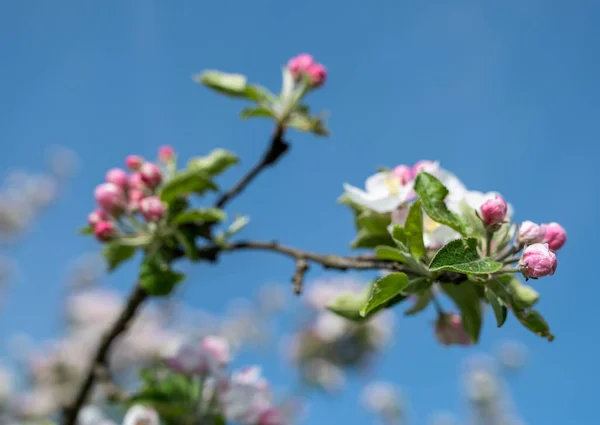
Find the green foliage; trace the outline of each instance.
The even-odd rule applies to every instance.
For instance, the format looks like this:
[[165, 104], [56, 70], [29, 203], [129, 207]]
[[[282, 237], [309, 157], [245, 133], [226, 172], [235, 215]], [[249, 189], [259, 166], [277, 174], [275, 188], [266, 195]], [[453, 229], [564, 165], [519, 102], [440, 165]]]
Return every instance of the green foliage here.
[[133, 257], [135, 254], [136, 249], [135, 246], [127, 245], [121, 243], [121, 240], [116, 240], [106, 244], [103, 248], [103, 255], [107, 263], [107, 268], [109, 272], [116, 270], [116, 268]]
[[407, 275], [404, 273], [392, 273], [376, 281], [374, 285], [370, 296], [367, 302], [362, 307], [359, 314], [364, 317], [380, 308], [401, 293], [407, 287], [409, 283]]
[[412, 307], [405, 311], [405, 315], [409, 316], [414, 315], [422, 311], [427, 308], [432, 299], [432, 295], [430, 291], [424, 291], [423, 293], [416, 295], [416, 300]]
[[180, 197], [184, 197], [193, 194], [201, 195], [208, 190], [217, 190], [217, 186], [212, 181], [208, 173], [201, 169], [187, 168], [189, 169], [176, 173], [171, 179], [166, 182], [161, 191], [160, 196], [161, 200], [167, 203], [171, 203]]
[[485, 288], [485, 295], [494, 312], [496, 319], [498, 328], [500, 327], [505, 323], [507, 316], [508, 310], [506, 305], [502, 298], [499, 297], [489, 286]]
[[148, 294], [155, 296], [165, 296], [171, 293], [176, 284], [185, 279], [185, 275], [181, 273], [171, 270], [170, 266], [160, 261], [158, 254], [151, 256], [147, 256], [142, 263], [140, 270], [139, 279], [140, 286], [145, 289]]
[[357, 295], [353, 294], [347, 294], [347, 293], [339, 295], [331, 304], [327, 306], [327, 309], [340, 316], [352, 321], [359, 322], [365, 319], [360, 313], [360, 309], [367, 301], [370, 295], [372, 289], [372, 285], [369, 285], [362, 293]]
[[172, 223], [175, 225], [180, 225], [186, 223], [195, 223], [197, 224], [207, 222], [211, 223], [223, 221], [227, 218], [226, 214], [223, 210], [216, 208], [199, 208], [197, 209], [192, 209], [181, 213], [173, 218]]
[[503, 266], [503, 264], [489, 259], [480, 258], [477, 249], [477, 239], [473, 238], [465, 238], [452, 241], [447, 244], [438, 251], [430, 263], [430, 271], [442, 271], [447, 270], [467, 274], [490, 274], [499, 271]]
[[466, 225], [462, 219], [448, 209], [444, 201], [449, 192], [447, 188], [434, 176], [425, 172], [421, 172], [416, 179], [414, 189], [421, 199], [423, 208], [429, 217], [434, 221], [452, 228], [465, 236], [468, 230]]
[[88, 225], [88, 226], [83, 227], [78, 230], [78, 234], [83, 235], [90, 235], [94, 234], [94, 230], [92, 226]]
[[298, 112], [292, 112], [286, 121], [286, 125], [300, 131], [312, 133], [319, 136], [323, 136], [327, 137], [331, 134], [327, 128], [323, 119]]
[[480, 297], [474, 285], [470, 281], [465, 281], [458, 285], [450, 284], [441, 285], [444, 291], [454, 302], [461, 312], [463, 327], [466, 332], [475, 344], [478, 342], [482, 323], [482, 311]]
[[257, 118], [271, 118], [275, 120], [276, 116], [273, 111], [269, 108], [262, 106], [255, 107], [250, 107], [243, 109], [240, 115], [242, 119]]
[[405, 223], [404, 229], [410, 250], [414, 258], [418, 260], [426, 255], [426, 251], [423, 238], [423, 217], [420, 199], [417, 199], [410, 208], [408, 216]]
[[406, 258], [398, 248], [383, 245], [376, 247], [376, 258], [382, 260], [386, 260], [395, 261], [403, 263], [407, 263], [408, 261]]
[[535, 310], [529, 309], [531, 310], [525, 310], [514, 312], [519, 320], [525, 327], [533, 332], [539, 336], [547, 339], [548, 341], [552, 342], [555, 337], [550, 331], [549, 325], [540, 313]]
[[528, 285], [522, 284], [518, 278], [514, 276], [510, 276], [510, 279], [506, 279], [508, 287], [512, 296], [513, 304], [516, 308], [526, 308], [531, 307], [536, 304], [539, 299], [539, 293], [532, 288], [532, 287]]
[[207, 155], [193, 158], [188, 161], [188, 170], [192, 170], [206, 173], [207, 176], [213, 177], [222, 173], [230, 167], [239, 163], [239, 158], [233, 153], [223, 149], [214, 149]]

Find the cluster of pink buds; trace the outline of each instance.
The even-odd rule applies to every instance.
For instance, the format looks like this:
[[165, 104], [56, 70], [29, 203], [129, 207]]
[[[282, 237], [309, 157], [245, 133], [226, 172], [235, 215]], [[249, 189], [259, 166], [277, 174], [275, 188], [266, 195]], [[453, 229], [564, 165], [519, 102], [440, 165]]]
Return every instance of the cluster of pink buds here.
[[[95, 187], [94, 196], [98, 208], [89, 214], [88, 223], [93, 228], [96, 238], [104, 243], [118, 237], [123, 231], [121, 217], [126, 216], [134, 220], [137, 213], [147, 222], [158, 222], [163, 218], [166, 212], [166, 207], [156, 194], [159, 187], [163, 181], [164, 173], [160, 166], [135, 155], [130, 155], [124, 160], [129, 172], [120, 168], [113, 168], [106, 173], [105, 182]], [[164, 146], [159, 149], [159, 161], [167, 165], [174, 157], [174, 150], [169, 146]]]
[[495, 197], [486, 201], [481, 205], [480, 210], [480, 216], [484, 224], [489, 227], [499, 225], [503, 223], [506, 217], [508, 210], [508, 206], [506, 202], [502, 196], [496, 195]]
[[517, 242], [525, 247], [519, 263], [519, 268], [525, 277], [535, 279], [549, 275], [553, 275], [557, 267], [557, 258], [555, 252], [561, 248], [566, 242], [567, 234], [564, 228], [556, 222], [546, 223], [539, 225], [530, 221], [524, 221], [520, 227], [517, 236]]
[[289, 60], [288, 64], [288, 68], [296, 80], [298, 80], [307, 75], [313, 87], [319, 87], [324, 83], [327, 77], [327, 70], [325, 66], [315, 61], [313, 57], [309, 54], [304, 53], [296, 56]]

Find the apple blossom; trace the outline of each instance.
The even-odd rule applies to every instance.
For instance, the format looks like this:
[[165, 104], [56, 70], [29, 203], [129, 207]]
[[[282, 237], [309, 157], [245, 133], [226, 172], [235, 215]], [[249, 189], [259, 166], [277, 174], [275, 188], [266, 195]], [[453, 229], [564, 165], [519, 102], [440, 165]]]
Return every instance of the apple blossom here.
[[117, 235], [117, 231], [114, 225], [111, 221], [100, 221], [95, 224], [93, 229], [95, 235], [98, 240], [102, 242], [106, 242], [112, 239]]
[[130, 155], [126, 157], [125, 162], [126, 166], [131, 170], [136, 171], [145, 163], [144, 159], [136, 155]]
[[543, 242], [547, 243], [549, 247], [552, 251], [556, 251], [562, 247], [566, 243], [567, 235], [565, 229], [557, 223], [553, 222], [548, 224], [544, 224], [545, 232]]
[[141, 405], [134, 405], [128, 409], [123, 420], [123, 425], [160, 425], [160, 420], [158, 415], [156, 411], [152, 408], [147, 406]]
[[413, 192], [413, 181], [403, 184], [401, 178], [395, 175], [391, 172], [379, 172], [367, 179], [365, 185], [366, 190], [362, 190], [348, 184], [344, 184], [344, 188], [347, 195], [353, 202], [371, 209], [377, 212], [383, 213], [390, 212], [396, 209], [403, 203], [408, 201], [410, 196]]
[[481, 217], [483, 221], [486, 226], [491, 226], [496, 225], [501, 223], [505, 220], [507, 213], [508, 207], [506, 201], [500, 196], [496, 195], [493, 199], [488, 199], [481, 205], [480, 210]]
[[129, 177], [128, 185], [129, 185], [130, 190], [135, 189], [139, 190], [143, 190], [147, 187], [143, 180], [142, 175], [138, 172], [133, 172]]
[[140, 206], [140, 201], [146, 197], [145, 193], [142, 191], [138, 189], [131, 189], [128, 193], [128, 207], [131, 211], [135, 211], [139, 210]]
[[140, 167], [139, 172], [142, 180], [149, 188], [153, 189], [157, 187], [162, 181], [162, 173], [159, 167], [155, 164], [150, 162], [146, 162]]
[[438, 319], [435, 326], [435, 334], [437, 339], [441, 344], [446, 346], [453, 345], [471, 345], [472, 341], [463, 328], [462, 323], [462, 319], [460, 315], [453, 313], [441, 315]]
[[517, 236], [517, 242], [528, 245], [542, 242], [544, 238], [545, 232], [545, 226], [541, 226], [531, 221], [525, 221], [521, 223]]
[[125, 170], [118, 168], [114, 168], [109, 170], [106, 174], [106, 179], [105, 177], [106, 182], [111, 183], [124, 190], [127, 188], [129, 176]]
[[112, 183], [104, 183], [97, 186], [94, 192], [94, 196], [97, 203], [103, 210], [110, 213], [114, 213], [123, 206], [124, 198], [124, 194], [123, 190], [119, 187]]
[[307, 73], [310, 78], [310, 81], [313, 87], [318, 87], [324, 84], [327, 77], [327, 70], [325, 66], [319, 63], [314, 63], [308, 67]]
[[166, 212], [166, 208], [165, 204], [161, 201], [159, 197], [155, 196], [152, 196], [141, 199], [139, 202], [139, 209], [141, 214], [147, 221], [154, 222], [160, 221], [164, 216]]
[[175, 152], [172, 146], [170, 145], [164, 145], [159, 148], [158, 154], [160, 161], [166, 163], [170, 161], [174, 158]]
[[407, 184], [413, 177], [413, 173], [411, 167], [410, 167], [406, 165], [399, 165], [394, 168], [392, 172], [396, 177], [400, 178], [401, 184]]
[[526, 247], [519, 262], [519, 267], [523, 275], [527, 278], [538, 278], [554, 274], [557, 267], [557, 259], [555, 254], [549, 248], [548, 243], [536, 243]]
[[91, 212], [88, 216], [88, 224], [93, 227], [95, 224], [101, 221], [107, 220], [108, 218], [104, 211], [100, 209]]
[[292, 74], [296, 79], [300, 78], [302, 75], [308, 71], [309, 67], [315, 63], [313, 57], [309, 54], [303, 53], [291, 58], [288, 62], [288, 68]]

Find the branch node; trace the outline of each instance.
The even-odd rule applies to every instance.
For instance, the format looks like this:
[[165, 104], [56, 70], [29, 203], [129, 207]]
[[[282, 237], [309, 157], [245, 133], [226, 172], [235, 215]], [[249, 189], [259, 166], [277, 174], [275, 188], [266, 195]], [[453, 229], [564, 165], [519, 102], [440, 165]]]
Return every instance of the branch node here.
[[292, 279], [293, 286], [293, 290], [296, 295], [300, 295], [302, 291], [303, 287], [304, 276], [308, 271], [310, 267], [306, 259], [302, 257], [296, 258], [296, 269]]

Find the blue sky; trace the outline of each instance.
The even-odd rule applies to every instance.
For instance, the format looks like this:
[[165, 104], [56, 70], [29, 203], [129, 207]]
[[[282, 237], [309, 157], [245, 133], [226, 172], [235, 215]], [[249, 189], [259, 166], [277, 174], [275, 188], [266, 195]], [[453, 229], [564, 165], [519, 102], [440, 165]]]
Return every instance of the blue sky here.
[[[558, 221], [569, 231], [569, 241], [560, 253], [556, 276], [533, 283], [543, 296], [540, 306], [557, 337], [552, 345], [527, 332], [512, 320], [498, 331], [488, 315], [480, 349], [487, 350], [503, 339], [518, 338], [531, 348], [531, 363], [513, 385], [522, 415], [530, 424], [595, 424], [600, 348], [594, 339], [596, 300], [600, 293], [593, 274], [595, 227], [600, 200], [596, 186], [600, 101], [598, 46], [600, 3], [580, 0], [441, 1], [320, 1], [286, 2], [271, 0], [217, 2], [138, 0], [96, 2], [31, 0], [0, 3], [0, 94], [0, 171], [13, 166], [43, 169], [46, 149], [55, 144], [67, 145], [81, 155], [82, 169], [58, 203], [11, 254], [22, 267], [16, 283], [9, 289], [1, 312], [0, 335], [4, 340], [17, 329], [41, 338], [59, 330], [58, 304], [63, 294], [64, 264], [78, 254], [98, 246], [74, 233], [92, 207], [92, 192], [107, 168], [120, 164], [125, 154], [136, 153], [152, 157], [159, 144], [172, 143], [184, 158], [221, 146], [241, 155], [242, 165], [221, 181], [226, 188], [260, 155], [270, 130], [268, 122], [241, 122], [237, 116], [241, 103], [218, 97], [193, 83], [190, 76], [206, 68], [245, 73], [251, 80], [278, 89], [281, 65], [293, 54], [308, 51], [329, 67], [330, 77], [325, 88], [311, 97], [313, 107], [330, 110], [331, 140], [291, 132], [292, 154], [232, 204], [230, 211], [250, 214], [252, 223], [243, 236], [279, 240], [304, 248], [345, 253], [353, 230], [350, 215], [335, 203], [343, 182], [360, 185], [376, 166], [412, 163], [421, 158], [437, 159], [475, 190], [498, 190], [516, 207], [517, 220]], [[458, 365], [468, 350], [439, 348], [430, 334], [431, 314], [399, 321], [394, 349], [387, 352], [376, 375], [393, 381], [409, 390], [416, 424], [424, 424], [427, 413], [437, 408], [464, 411], [457, 392]], [[202, 265], [193, 269], [186, 291], [193, 305], [217, 311], [233, 296], [251, 296], [262, 281], [288, 281], [293, 266], [289, 261], [266, 254], [240, 253], [223, 259], [220, 267]], [[315, 402], [310, 423], [365, 423], [371, 419], [355, 408], [356, 393], [352, 388], [338, 400]], [[130, 266], [107, 280], [109, 284], [126, 290], [135, 275]], [[265, 369], [269, 378], [282, 384], [289, 382], [289, 373], [274, 361]]]

